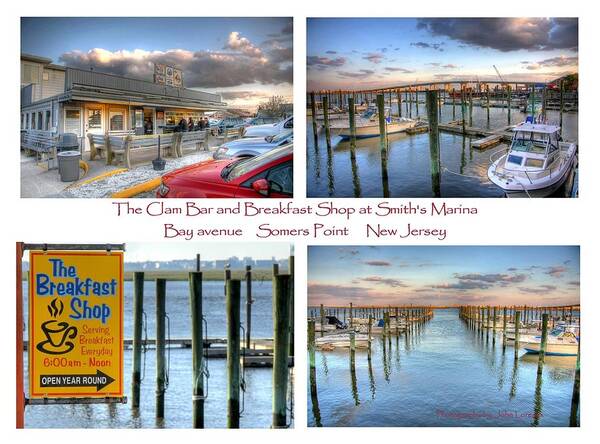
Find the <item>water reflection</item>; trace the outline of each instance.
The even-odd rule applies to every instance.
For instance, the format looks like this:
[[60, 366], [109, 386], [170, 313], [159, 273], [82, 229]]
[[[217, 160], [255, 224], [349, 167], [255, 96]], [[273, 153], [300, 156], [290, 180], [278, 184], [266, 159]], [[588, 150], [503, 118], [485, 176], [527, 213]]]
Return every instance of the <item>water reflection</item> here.
[[[313, 140], [314, 134], [307, 137], [307, 143], [313, 145], [313, 149], [307, 149], [307, 195], [311, 197], [345, 197], [431, 197], [436, 195], [437, 185], [431, 173], [431, 162], [429, 150], [429, 137], [427, 133], [410, 136], [403, 134], [390, 135], [386, 159], [382, 158], [378, 138], [358, 139], [356, 143], [356, 158], [347, 159], [344, 153], [351, 150], [351, 144], [332, 133], [330, 142], [331, 150], [318, 150]], [[503, 197], [504, 193], [487, 179], [487, 169], [490, 163], [490, 154], [498, 149], [506, 148], [507, 144], [481, 151], [471, 148], [471, 138], [460, 135], [440, 132], [440, 151], [442, 171], [450, 171], [458, 174], [440, 174], [440, 196], [445, 197]], [[577, 113], [569, 113], [565, 115], [563, 137], [567, 140], [578, 140]], [[507, 125], [507, 108], [490, 108], [489, 128], [501, 128]], [[488, 127], [487, 109], [475, 107], [473, 111], [473, 126], [478, 127]], [[446, 123], [456, 118], [459, 113], [449, 104], [441, 107], [440, 123]], [[321, 129], [318, 135], [318, 145], [325, 146], [325, 131]], [[328, 176], [326, 180], [320, 173], [321, 164], [328, 163]], [[516, 110], [517, 120], [513, 114], [513, 121], [523, 121], [526, 115]], [[550, 121], [558, 120], [558, 112], [548, 111]], [[312, 132], [312, 125], [308, 123], [308, 132]]]

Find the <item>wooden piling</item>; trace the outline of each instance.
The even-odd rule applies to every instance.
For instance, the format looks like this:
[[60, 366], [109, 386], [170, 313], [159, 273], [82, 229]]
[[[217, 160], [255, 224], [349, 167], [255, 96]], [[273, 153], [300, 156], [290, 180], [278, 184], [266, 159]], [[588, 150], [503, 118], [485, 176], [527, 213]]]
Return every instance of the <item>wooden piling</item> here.
[[399, 90], [396, 90], [397, 101], [398, 113], [398, 117], [401, 118], [402, 116], [402, 107], [401, 94]]
[[316, 113], [316, 109], [315, 96], [314, 92], [310, 92], [311, 109], [312, 121], [312, 125], [314, 140], [315, 149], [318, 149], [318, 129]]
[[439, 142], [438, 119], [438, 114], [436, 108], [438, 104], [437, 101], [437, 91], [426, 91], [426, 103], [429, 126], [430, 165], [432, 184], [432, 190], [435, 197], [441, 197], [441, 179], [440, 174], [441, 167]]
[[240, 287], [241, 289], [240, 281], [236, 279], [229, 279], [226, 284], [226, 307], [227, 329], [227, 428], [239, 428], [240, 424], [240, 405], [239, 401], [240, 381]]
[[564, 85], [563, 80], [560, 80], [559, 85], [559, 98], [560, 104], [559, 121], [559, 125], [562, 129], [563, 122], [564, 102]]
[[473, 125], [473, 94], [472, 87], [469, 91], [469, 126], [472, 127]]
[[323, 304], [321, 304], [320, 307], [320, 323], [321, 327], [320, 336], [323, 337], [324, 335], [325, 317], [325, 313]]
[[144, 282], [144, 272], [133, 272], [133, 279], [134, 286], [133, 299], [133, 359], [132, 384], [131, 407], [135, 409], [139, 408], [140, 404], [141, 372], [142, 335], [143, 319], [143, 304]]
[[537, 373], [542, 375], [545, 358], [545, 355], [547, 344], [548, 315], [543, 313], [542, 318], [542, 333], [541, 337], [539, 355]]
[[514, 349], [514, 353], [515, 361], [518, 360], [519, 349], [520, 331], [520, 315], [521, 315], [520, 311], [516, 311], [515, 316], [515, 328]]
[[461, 107], [462, 127], [463, 137], [465, 136], [466, 132], [466, 111], [465, 96], [464, 85], [461, 85]]
[[579, 408], [580, 398], [580, 341], [578, 345], [578, 350], [574, 380], [572, 398], [571, 404], [570, 421], [569, 423], [570, 427], [577, 427], [578, 425], [577, 416]]
[[311, 319], [308, 322], [308, 342], [309, 364], [309, 381], [312, 405], [313, 417], [314, 415], [317, 426], [321, 426], [321, 422], [320, 411], [318, 403], [318, 395], [316, 377], [316, 368], [315, 345], [315, 321]]
[[202, 294], [202, 272], [189, 272], [190, 303], [192, 334], [192, 417], [192, 428], [204, 428], [204, 403], [205, 397], [204, 386], [203, 337], [203, 317]]
[[164, 417], [164, 401], [166, 386], [165, 387], [166, 377], [166, 366], [165, 347], [166, 343], [165, 339], [166, 325], [166, 279], [156, 279], [156, 369], [156, 411], [155, 416], [160, 419]]
[[351, 138], [350, 136], [351, 148], [351, 158], [355, 158], [356, 133], [355, 114], [355, 105], [353, 96], [348, 98], [349, 120], [350, 132]]
[[494, 305], [493, 312], [493, 331], [492, 335], [493, 339], [492, 341], [495, 346], [496, 338], [496, 325], [497, 309]]
[[275, 279], [275, 284], [273, 292], [274, 298], [273, 321], [274, 330], [273, 357], [273, 382], [272, 423], [272, 428], [281, 428], [287, 426], [287, 417], [286, 413], [287, 409], [288, 373], [290, 319], [290, 306], [289, 302], [291, 283], [291, 279], [290, 275], [278, 275]]
[[252, 316], [251, 316], [253, 300], [252, 299], [252, 270], [250, 265], [246, 265], [245, 281], [246, 285], [246, 317], [245, 336], [246, 334], [245, 342], [245, 346], [248, 350], [251, 348], [251, 324]]
[[380, 139], [380, 147], [381, 155], [387, 157], [387, 139], [386, 128], [385, 113], [384, 98], [383, 94], [378, 94], [376, 98], [378, 111], [378, 116]]
[[511, 91], [511, 87], [509, 83], [507, 86], [507, 122], [509, 126], [511, 123], [511, 96], [512, 92]]
[[456, 111], [455, 107], [456, 103], [455, 96], [455, 88], [452, 88], [452, 119], [453, 121], [456, 120]]
[[490, 118], [490, 98], [489, 89], [489, 85], [486, 85], [486, 92], [487, 110], [487, 122], [489, 128]]
[[327, 149], [330, 150], [331, 148], [331, 136], [329, 124], [329, 112], [328, 108], [329, 104], [328, 98], [326, 95], [322, 97], [323, 114], [325, 131]]
[[354, 303], [350, 302], [349, 307], [350, 326], [351, 329], [353, 326], [353, 315], [354, 317], [353, 308], [353, 304]]

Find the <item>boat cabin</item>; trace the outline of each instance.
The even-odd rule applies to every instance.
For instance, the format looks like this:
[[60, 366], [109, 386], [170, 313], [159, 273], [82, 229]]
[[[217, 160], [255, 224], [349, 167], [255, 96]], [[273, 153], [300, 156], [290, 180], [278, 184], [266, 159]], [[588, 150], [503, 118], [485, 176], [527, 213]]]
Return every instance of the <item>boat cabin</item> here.
[[529, 170], [542, 170], [546, 168], [556, 160], [560, 154], [560, 144], [561, 140], [560, 127], [556, 125], [529, 123], [521, 123], [513, 128], [514, 133], [511, 145], [506, 162], [506, 166], [516, 169]]

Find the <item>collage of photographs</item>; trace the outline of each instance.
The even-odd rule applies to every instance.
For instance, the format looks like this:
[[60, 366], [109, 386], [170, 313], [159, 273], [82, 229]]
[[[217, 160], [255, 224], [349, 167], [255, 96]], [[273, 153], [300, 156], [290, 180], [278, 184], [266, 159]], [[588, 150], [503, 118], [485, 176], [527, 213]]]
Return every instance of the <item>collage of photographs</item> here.
[[[16, 248], [16, 429], [290, 429], [291, 443], [304, 442], [317, 428], [351, 428], [372, 430], [361, 439], [377, 439], [381, 428], [574, 427], [581, 431], [581, 272], [584, 237], [592, 232], [579, 193], [579, 49], [581, 13], [538, 18], [500, 7], [495, 16], [412, 15], [305, 14], [242, 16], [230, 13], [203, 16], [190, 7], [189, 16], [117, 16], [50, 14], [19, 14], [20, 78], [20, 189], [15, 204], [29, 213], [26, 221], [11, 220]], [[139, 232], [109, 211], [114, 202], [163, 202], [167, 197], [195, 202], [200, 207], [231, 206], [232, 199], [285, 199], [303, 206], [323, 201], [353, 206], [366, 202], [426, 203], [446, 201], [495, 212], [442, 223], [471, 225], [473, 236], [408, 242], [369, 238], [356, 232], [334, 241], [287, 236], [277, 240], [242, 237], [178, 239], [146, 238], [144, 226], [159, 218], [138, 218]], [[239, 225], [282, 221], [275, 215], [236, 216]], [[217, 224], [222, 217], [212, 213], [195, 224]], [[266, 434], [242, 439], [271, 441]], [[299, 130], [294, 142], [294, 109]]]

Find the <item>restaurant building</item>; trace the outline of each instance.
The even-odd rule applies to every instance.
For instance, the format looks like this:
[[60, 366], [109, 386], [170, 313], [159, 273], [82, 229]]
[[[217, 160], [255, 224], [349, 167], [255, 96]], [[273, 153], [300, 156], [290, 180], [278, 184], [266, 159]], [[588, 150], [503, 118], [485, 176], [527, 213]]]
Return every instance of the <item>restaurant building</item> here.
[[43, 57], [21, 54], [21, 131], [43, 131], [55, 134], [74, 133], [78, 136], [83, 150], [89, 149], [86, 142], [88, 133], [103, 134], [132, 130], [138, 135], [163, 133], [182, 119], [192, 117], [195, 123], [205, 112], [224, 110], [226, 106], [220, 95], [206, 92], [88, 70], [77, 69], [54, 64], [51, 60]]

